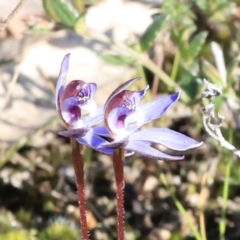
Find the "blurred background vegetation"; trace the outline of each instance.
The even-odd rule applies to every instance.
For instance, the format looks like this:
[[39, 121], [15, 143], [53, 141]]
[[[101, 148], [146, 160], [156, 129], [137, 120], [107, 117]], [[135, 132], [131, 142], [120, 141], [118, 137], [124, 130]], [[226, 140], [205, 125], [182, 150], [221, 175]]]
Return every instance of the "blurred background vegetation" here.
[[[45, 16], [24, 20], [25, 27], [20, 38], [43, 36], [47, 36], [64, 30], [108, 46], [106, 51], [101, 51], [98, 57], [108, 64], [130, 67], [133, 71], [131, 77], [140, 76], [144, 79], [137, 87], [141, 88], [150, 85], [149, 100], [159, 95], [172, 93], [180, 88], [183, 90], [181, 101], [165, 116], [154, 124], [176, 130], [205, 143], [203, 147], [186, 155], [186, 160], [180, 163], [155, 161], [134, 156], [127, 159], [125, 165], [126, 197], [125, 201], [126, 217], [126, 239], [173, 240], [183, 239], [214, 240], [240, 240], [240, 162], [231, 153], [223, 149], [217, 142], [207, 135], [203, 127], [201, 110], [203, 85], [200, 79], [205, 78], [223, 88], [223, 95], [216, 99], [217, 110], [226, 117], [222, 130], [226, 139], [239, 148], [239, 90], [239, 79], [240, 75], [239, 62], [240, 2], [236, 0], [196, 0], [127, 1], [113, 0], [104, 1], [94, 0], [42, 0]], [[42, 126], [16, 141], [7, 144], [1, 139], [0, 184], [0, 240], [7, 240], [61, 240], [71, 240], [80, 239], [76, 191], [73, 171], [71, 165], [71, 152], [69, 141], [58, 136], [57, 132], [63, 128], [57, 114]], [[112, 164], [109, 157], [98, 154], [87, 149], [85, 153], [86, 165], [86, 189], [88, 212], [88, 226], [91, 232], [91, 239], [101, 240], [108, 239], [116, 239], [115, 187]], [[105, 13], [106, 19], [116, 4], [138, 4], [147, 9], [153, 10], [150, 22], [141, 34], [129, 33], [126, 37], [114, 38], [110, 31], [101, 32], [91, 31], [86, 21], [88, 13], [92, 8], [101, 8], [107, 1], [109, 6]], [[30, 141], [38, 136], [39, 132], [53, 136], [52, 140], [38, 146], [32, 146]], [[1, 33], [0, 44], [12, 38], [19, 38], [11, 28]], [[46, 81], [54, 100], [53, 87], [57, 79], [50, 79]], [[1, 94], [3, 100], [9, 98], [9, 86]], [[7, 58], [0, 65], [5, 66], [16, 59]], [[217, 65], [222, 55], [226, 64], [221, 66]], [[131, 14], [133, 21], [136, 13], [133, 6]], [[1, 115], [5, 114], [5, 105], [1, 110]], [[16, 109], [20, 111], [27, 113], [27, 109]], [[126, 18], [123, 11], [122, 19]]]

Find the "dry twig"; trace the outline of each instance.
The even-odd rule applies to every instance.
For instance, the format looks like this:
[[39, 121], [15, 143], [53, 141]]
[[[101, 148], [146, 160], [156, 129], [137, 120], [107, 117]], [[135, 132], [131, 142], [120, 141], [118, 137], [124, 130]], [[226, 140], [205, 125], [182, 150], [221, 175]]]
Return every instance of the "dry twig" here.
[[222, 94], [222, 89], [218, 85], [210, 83], [205, 79], [204, 78], [205, 89], [202, 95], [202, 98], [205, 98], [209, 100], [209, 104], [205, 107], [204, 106], [202, 110], [203, 114], [202, 118], [205, 129], [211, 137], [218, 141], [221, 145], [221, 146], [230, 151], [237, 156], [240, 157], [240, 150], [239, 150], [225, 139], [222, 134], [221, 129], [221, 127], [225, 118], [225, 117], [219, 114], [218, 113], [216, 117], [215, 110], [215, 106], [213, 102], [214, 97], [218, 96]]
[[0, 22], [0, 31], [2, 31], [6, 29], [8, 25], [11, 20], [18, 12], [26, 1], [27, 0], [20, 0], [20, 1], [10, 14], [1, 24]]

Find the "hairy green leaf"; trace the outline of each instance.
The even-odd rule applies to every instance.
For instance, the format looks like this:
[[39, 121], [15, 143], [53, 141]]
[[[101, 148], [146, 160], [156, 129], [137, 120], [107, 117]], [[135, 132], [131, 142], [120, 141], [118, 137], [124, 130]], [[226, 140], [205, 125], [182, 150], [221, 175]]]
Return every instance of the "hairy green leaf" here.
[[207, 35], [207, 33], [205, 32], [201, 32], [197, 34], [196, 34], [192, 40], [190, 44], [189, 50], [189, 54], [190, 53], [192, 58], [196, 58], [199, 54], [205, 42]]
[[46, 12], [49, 16], [52, 19], [57, 22], [63, 23], [64, 24], [70, 27], [73, 27], [75, 24], [79, 16], [79, 13], [73, 7], [70, 3], [65, 0], [43, 0], [43, 5]]
[[161, 31], [163, 27], [167, 17], [165, 16], [167, 15], [158, 14], [153, 16], [153, 21], [146, 30], [142, 37], [141, 38], [140, 42], [142, 50], [145, 51], [147, 51], [150, 47], [160, 31]]

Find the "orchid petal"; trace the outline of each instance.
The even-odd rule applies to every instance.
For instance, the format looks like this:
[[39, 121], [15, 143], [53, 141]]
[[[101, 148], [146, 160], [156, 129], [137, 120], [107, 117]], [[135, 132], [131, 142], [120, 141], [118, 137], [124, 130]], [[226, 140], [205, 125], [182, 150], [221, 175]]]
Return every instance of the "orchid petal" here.
[[62, 131], [58, 132], [58, 135], [62, 135], [60, 136], [71, 138], [69, 137], [78, 138], [85, 136], [85, 134], [91, 129], [87, 127], [82, 127], [84, 128], [72, 129], [66, 131]]
[[89, 112], [89, 117], [93, 117], [96, 116], [97, 112], [97, 104], [92, 99], [88, 101], [87, 102], [87, 103], [82, 106], [81, 105], [81, 110], [85, 110], [85, 111]]
[[184, 156], [172, 156], [164, 153], [140, 141], [136, 141], [130, 140], [126, 146], [125, 145], [125, 149], [133, 151], [139, 154], [148, 158], [159, 160], [172, 161], [183, 160], [184, 158]]
[[96, 127], [92, 128], [92, 130], [94, 133], [94, 134], [105, 137], [109, 137], [110, 138], [111, 136], [108, 130], [105, 126], [98, 126], [100, 127]]
[[112, 155], [114, 151], [113, 149], [106, 148], [102, 146], [103, 144], [108, 143], [107, 141], [100, 137], [96, 135], [90, 130], [84, 136], [80, 138], [76, 138], [76, 140], [80, 143], [89, 147], [95, 150], [108, 155]]
[[119, 86], [118, 88], [114, 90], [110, 96], [108, 98], [105, 104], [105, 109], [108, 105], [108, 104], [112, 99], [113, 98], [118, 94], [124, 90], [129, 86], [135, 82], [141, 79], [140, 77], [136, 78], [135, 78], [128, 81]]
[[76, 97], [72, 97], [65, 99], [60, 106], [62, 108], [60, 109], [61, 115], [66, 124], [70, 126], [67, 127], [74, 128], [80, 128], [84, 126], [83, 122], [81, 119], [81, 112], [79, 106], [79, 102]]
[[59, 101], [60, 107], [60, 113], [65, 123], [70, 125], [70, 128], [79, 128], [83, 126], [84, 126], [84, 124], [82, 118], [82, 110], [85, 110], [89, 112], [89, 117], [95, 116], [97, 112], [97, 106], [93, 99], [97, 89], [97, 85], [94, 83], [85, 83], [84, 81], [80, 80], [74, 80], [69, 83], [65, 88]]
[[67, 86], [65, 88], [62, 97], [62, 101], [67, 98], [72, 97], [76, 97], [78, 100], [81, 106], [82, 106], [88, 102], [90, 100], [94, 98], [97, 89], [97, 85], [94, 83], [87, 83], [81, 80], [74, 80], [70, 82], [69, 82]]
[[107, 142], [103, 144], [103, 147], [114, 149], [119, 148], [125, 148], [126, 144], [127, 146], [128, 141], [128, 137], [123, 138], [118, 140], [116, 140], [109, 142]]
[[171, 95], [166, 96], [159, 98], [156, 99], [145, 104], [140, 107], [140, 109], [144, 114], [145, 115], [144, 124], [145, 124], [153, 120], [161, 117], [168, 109], [168, 108], [180, 98], [181, 91], [178, 92]]
[[133, 132], [137, 130], [137, 128], [138, 130], [140, 125], [141, 127], [144, 123], [144, 119], [145, 119], [144, 113], [140, 110], [136, 110], [136, 111], [131, 113], [131, 114], [127, 116], [124, 122], [124, 126], [129, 135]]
[[106, 121], [107, 128], [108, 128], [111, 135], [114, 138], [120, 139], [125, 137], [129, 134], [128, 133], [125, 128], [124, 125], [125, 118], [130, 114], [131, 114], [131, 110], [125, 107], [116, 107], [118, 108], [114, 108], [109, 114]]
[[89, 95], [90, 99], [93, 99], [96, 93], [97, 89], [97, 84], [92, 82], [91, 83], [87, 83], [86, 90], [86, 91]]
[[59, 110], [59, 102], [64, 90], [65, 82], [69, 66], [69, 63], [70, 53], [66, 55], [65, 55], [64, 59], [63, 59], [59, 75], [57, 82], [56, 89], [56, 94], [55, 99], [56, 109]]
[[135, 152], [133, 151], [127, 151], [129, 152], [125, 152], [124, 155], [125, 157], [129, 157], [135, 154]]
[[165, 128], [152, 128], [150, 129], [144, 130], [137, 132], [136, 132], [129, 136], [129, 141], [134, 140], [138, 140], [143, 141], [141, 140], [152, 142], [150, 143], [155, 143], [160, 144], [170, 149], [178, 151], [184, 151], [199, 147], [202, 145], [202, 142], [198, 142], [193, 139], [175, 131]]
[[[138, 106], [142, 97], [146, 94], [148, 87], [146, 89], [138, 91], [134, 91], [124, 90], [113, 97], [112, 97], [110, 101], [108, 101], [107, 105], [105, 108], [104, 116], [105, 122], [106, 127], [108, 128], [113, 138], [121, 138], [125, 137], [127, 134], [126, 128], [127, 130], [129, 124], [130, 126], [138, 124], [138, 118], [131, 118], [131, 115], [138, 111]], [[128, 118], [128, 121], [124, 121], [127, 120]], [[142, 119], [143, 121], [143, 116]]]

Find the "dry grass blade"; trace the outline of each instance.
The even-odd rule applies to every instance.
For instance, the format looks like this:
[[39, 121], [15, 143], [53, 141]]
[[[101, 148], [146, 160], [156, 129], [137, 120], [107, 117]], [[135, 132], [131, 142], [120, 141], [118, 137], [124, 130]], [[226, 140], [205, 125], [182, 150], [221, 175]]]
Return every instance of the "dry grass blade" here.
[[12, 92], [19, 76], [20, 70], [20, 64], [16, 69], [16, 70], [12, 79], [10, 85], [6, 94], [4, 98], [4, 102], [1, 110], [3, 111], [3, 110], [6, 106], [7, 105], [10, 98]]
[[[8, 90], [4, 98], [3, 104], [1, 110], [2, 114], [5, 107], [6, 107], [10, 98], [12, 91], [13, 90], [18, 78], [20, 71], [20, 65], [19, 65], [16, 70], [14, 75], [12, 79]], [[1, 141], [1, 147], [0, 149], [2, 149], [0, 153], [0, 156], [3, 156], [4, 155], [4, 151], [5, 147], [4, 148], [5, 142]], [[0, 116], [0, 118], [0, 125], [2, 120]]]

